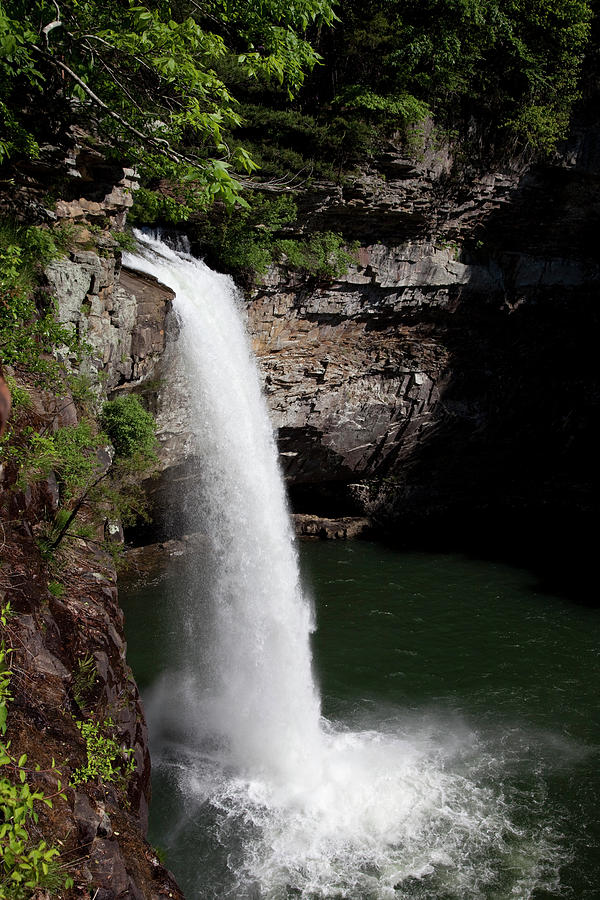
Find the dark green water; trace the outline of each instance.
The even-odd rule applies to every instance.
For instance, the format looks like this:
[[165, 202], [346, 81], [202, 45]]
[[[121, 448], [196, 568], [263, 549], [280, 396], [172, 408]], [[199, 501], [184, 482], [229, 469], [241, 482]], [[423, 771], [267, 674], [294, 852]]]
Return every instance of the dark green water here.
[[[453, 889], [419, 876], [405, 881], [397, 896], [430, 900], [481, 897], [497, 900], [564, 898], [591, 900], [600, 897], [600, 714], [598, 691], [600, 612], [536, 591], [535, 579], [524, 570], [454, 555], [400, 554], [372, 543], [307, 543], [301, 546], [302, 567], [315, 599], [317, 627], [313, 642], [316, 675], [321, 688], [325, 717], [346, 727], [400, 733], [403, 739], [460, 746], [461, 766], [453, 762], [455, 777], [474, 778], [499, 807], [508, 809], [514, 828], [512, 862], [503, 861], [501, 874]], [[231, 891], [227, 874], [237, 841], [226, 848], [211, 835], [211, 817], [176, 791], [167, 771], [157, 771], [149, 840], [167, 851], [167, 860], [191, 900], [242, 895]], [[181, 569], [174, 565], [170, 574], [150, 584], [122, 589], [130, 663], [148, 702], [152, 737], [153, 683], [170, 668], [169, 658], [181, 627], [174, 598], [185, 592]], [[529, 880], [510, 876], [509, 867], [538, 867]], [[534, 864], [522, 862], [533, 844], [546, 847]], [[286, 893], [261, 893], [256, 887], [242, 896], [280, 898]], [[364, 897], [397, 895], [364, 892], [337, 896]], [[454, 818], [452, 829], [468, 827]], [[208, 873], [199, 880], [199, 868]]]

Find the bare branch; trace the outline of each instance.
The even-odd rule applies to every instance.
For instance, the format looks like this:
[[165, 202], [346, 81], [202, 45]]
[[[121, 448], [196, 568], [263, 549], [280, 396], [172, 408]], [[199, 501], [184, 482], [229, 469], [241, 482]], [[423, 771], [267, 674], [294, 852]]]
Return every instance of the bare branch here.
[[[93, 34], [84, 34], [81, 39], [92, 40], [96, 40], [115, 52], [118, 53], [118, 48], [103, 38]], [[133, 59], [149, 72], [161, 78], [159, 74], [142, 59], [134, 54], [130, 54], [132, 59]], [[85, 44], [86, 48], [91, 52], [94, 52], [89, 45]]]
[[123, 92], [128, 98], [133, 105], [137, 108], [140, 113], [144, 113], [142, 109], [128, 90], [121, 82], [112, 68], [107, 65], [103, 58], [99, 56], [100, 63], [114, 82]]
[[[146, 145], [151, 147], [159, 153], [174, 162], [179, 163], [185, 163], [196, 166], [200, 163], [184, 155], [173, 149], [166, 139], [153, 137], [141, 131], [108, 106], [72, 69], [60, 60], [56, 59], [51, 54], [43, 53], [54, 66], [59, 68], [67, 74], [78, 85], [90, 99], [123, 127], [138, 138]], [[36, 48], [40, 52], [44, 52]]]
[[49, 46], [49, 33], [53, 30], [58, 27], [62, 27], [61, 15], [60, 8], [56, 0], [52, 0], [56, 10], [57, 16], [56, 20], [49, 23], [42, 29], [46, 42], [46, 46]]
[[[313, 170], [313, 165], [303, 167], [297, 172], [278, 178], [274, 178], [263, 181], [258, 181], [254, 179], [237, 178], [241, 187], [251, 190], [260, 190], [274, 193], [281, 192], [281, 193], [299, 189], [311, 177]], [[302, 179], [301, 177], [303, 172], [308, 172]]]
[[58, 27], [62, 27], [63, 23], [59, 20], [56, 20], [46, 25], [42, 30], [43, 35], [44, 34], [46, 45], [49, 46], [49, 33], [53, 30]]

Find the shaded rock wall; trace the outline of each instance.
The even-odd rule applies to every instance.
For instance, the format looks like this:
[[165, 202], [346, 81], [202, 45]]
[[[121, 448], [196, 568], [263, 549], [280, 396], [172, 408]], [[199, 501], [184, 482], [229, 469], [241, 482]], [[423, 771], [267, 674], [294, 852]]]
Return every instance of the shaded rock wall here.
[[[453, 182], [449, 167], [427, 171], [418, 203], [419, 183], [407, 168], [369, 194], [363, 185], [335, 189], [335, 202], [329, 208], [325, 190], [304, 199], [306, 221], [363, 236], [358, 262], [346, 277], [327, 285], [274, 271], [249, 301], [249, 321], [279, 439], [282, 460], [295, 511], [325, 515], [368, 513], [395, 540], [448, 544], [487, 536], [489, 545], [507, 540], [532, 558], [539, 550], [579, 570], [589, 542], [589, 524], [598, 510], [595, 423], [600, 403], [599, 379], [594, 361], [598, 330], [597, 298], [600, 276], [594, 237], [600, 218], [599, 129], [587, 121], [552, 164], [474, 177], [471, 184]], [[401, 222], [389, 216], [393, 207], [410, 214]], [[363, 239], [384, 233], [384, 241]]]

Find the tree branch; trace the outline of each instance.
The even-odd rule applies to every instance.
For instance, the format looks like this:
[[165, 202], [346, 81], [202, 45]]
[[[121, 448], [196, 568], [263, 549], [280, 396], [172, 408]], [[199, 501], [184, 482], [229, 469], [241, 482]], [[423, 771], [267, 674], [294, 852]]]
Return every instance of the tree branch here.
[[56, 537], [49, 546], [49, 549], [53, 551], [58, 547], [73, 521], [92, 490], [108, 475], [110, 470], [107, 470], [92, 483], [87, 487], [76, 503], [66, 521]]
[[39, 48], [35, 48], [46, 57], [51, 64], [65, 72], [84, 92], [90, 99], [123, 127], [157, 152], [176, 163], [186, 163], [198, 167], [198, 162], [176, 151], [171, 147], [166, 139], [154, 138], [141, 131], [108, 106], [69, 66]]
[[49, 46], [49, 33], [53, 30], [58, 27], [62, 27], [60, 8], [56, 0], [52, 0], [56, 9], [57, 19], [47, 24], [42, 30], [46, 42], [46, 46]]

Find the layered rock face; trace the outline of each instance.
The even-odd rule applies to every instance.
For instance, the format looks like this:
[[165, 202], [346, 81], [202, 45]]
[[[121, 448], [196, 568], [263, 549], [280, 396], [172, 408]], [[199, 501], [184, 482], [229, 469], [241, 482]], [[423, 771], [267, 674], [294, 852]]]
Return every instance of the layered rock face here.
[[90, 376], [92, 382], [102, 386], [103, 391], [109, 393], [123, 387], [128, 390], [152, 378], [165, 347], [165, 321], [173, 296], [172, 291], [152, 278], [121, 267], [119, 258], [114, 256], [101, 257], [94, 251], [75, 251], [69, 259], [52, 262], [46, 273], [53, 293], [57, 298], [61, 323], [72, 324], [91, 349], [91, 354], [83, 362], [81, 370]]
[[451, 374], [450, 350], [436, 324], [452, 316], [466, 293], [498, 290], [497, 273], [480, 266], [468, 266], [454, 260], [451, 251], [424, 243], [389, 249], [381, 244], [360, 249], [361, 264], [334, 285], [292, 285], [283, 293], [276, 283], [260, 291], [250, 306], [250, 320], [256, 352], [265, 375], [266, 394], [279, 431], [285, 474], [292, 483], [387, 475], [433, 433], [439, 423], [438, 408]]
[[569, 531], [581, 537], [597, 505], [593, 423], [600, 401], [594, 349], [598, 323], [596, 300], [600, 271], [589, 230], [600, 222], [598, 131], [588, 126], [553, 165], [483, 176], [454, 191], [454, 203], [448, 203], [450, 183], [443, 170], [428, 169], [421, 177], [421, 197], [414, 171], [400, 169], [373, 193], [374, 178], [335, 192], [334, 214], [327, 210], [324, 190], [304, 202], [306, 222], [368, 235], [385, 234], [385, 241], [363, 241], [357, 265], [343, 278], [327, 286], [274, 272], [250, 300], [249, 321], [279, 439], [282, 461], [296, 512], [338, 515], [350, 512], [371, 514], [389, 536], [427, 541], [452, 538], [453, 530], [479, 530], [514, 529], [515, 541], [525, 541], [527, 530], [541, 528], [538, 541], [572, 542]]

